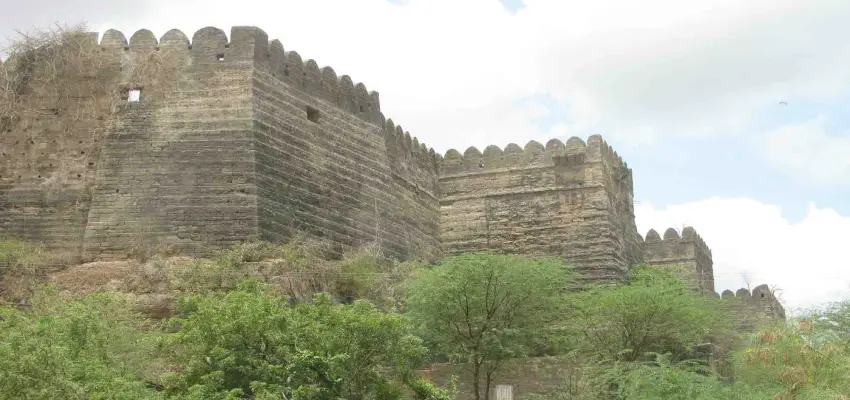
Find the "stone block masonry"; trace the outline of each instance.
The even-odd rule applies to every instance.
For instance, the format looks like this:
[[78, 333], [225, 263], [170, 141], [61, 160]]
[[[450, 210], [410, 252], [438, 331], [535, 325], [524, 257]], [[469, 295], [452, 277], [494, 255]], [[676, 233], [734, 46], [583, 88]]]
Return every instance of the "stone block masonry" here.
[[768, 323], [772, 321], [784, 320], [786, 317], [784, 308], [767, 285], [759, 285], [751, 290], [744, 288], [738, 289], [735, 293], [728, 289], [719, 295], [723, 301], [723, 303], [734, 317], [738, 324], [737, 328], [742, 331], [746, 332], [755, 330], [760, 324]]
[[665, 231], [663, 240], [655, 230], [651, 230], [647, 233], [643, 247], [646, 263], [652, 266], [669, 269], [690, 284], [694, 290], [705, 293], [715, 293], [713, 270], [713, 263], [711, 251], [703, 240], [692, 227], [685, 227], [682, 231], [681, 237], [677, 229], [669, 228]]
[[[414, 257], [434, 261], [440, 257], [437, 155], [380, 113], [379, 94], [310, 60], [303, 62], [298, 52], [285, 52], [282, 45], [255, 27], [234, 27], [229, 37], [219, 28], [206, 27], [189, 38], [178, 30], [170, 30], [158, 41], [150, 31], [140, 30], [127, 40], [123, 33], [109, 29], [98, 44], [94, 33], [86, 44], [92, 55], [91, 70], [81, 74], [107, 87], [107, 93], [97, 93], [88, 85], [77, 86], [67, 98], [91, 98], [93, 112], [82, 117], [49, 96], [30, 95], [27, 100], [34, 107], [57, 112], [4, 120], [4, 152], [0, 166], [0, 224], [3, 235], [42, 242], [82, 259], [124, 258], [139, 246], [204, 256], [252, 237], [281, 242], [300, 232], [331, 241], [338, 251], [376, 242], [391, 255], [403, 260]], [[129, 89], [141, 90], [140, 103], [127, 103]], [[15, 75], [15, 60], [0, 66]], [[146, 73], [156, 79], [140, 80], [133, 75]], [[110, 102], [117, 93], [124, 96], [123, 103]]]
[[193, 35], [191, 49], [188, 38], [180, 31], [171, 30], [158, 42], [149, 31], [140, 31], [133, 35], [128, 43], [119, 31], [107, 31], [100, 45], [105, 52], [122, 61], [125, 69], [134, 68], [128, 64], [145, 62], [137, 59], [164, 51], [178, 64], [160, 101], [153, 101], [153, 88], [141, 87], [141, 102], [129, 104], [114, 131], [103, 139], [84, 240], [84, 258], [115, 258], [126, 254], [135, 247], [160, 246], [187, 253], [204, 253], [205, 249], [225, 247], [241, 241], [257, 230], [255, 190], [251, 85], [253, 72], [253, 50], [260, 32], [250, 28], [234, 28], [230, 44], [224, 32], [214, 28], [204, 28]]
[[[711, 251], [692, 228], [666, 231], [663, 239], [653, 230], [643, 239], [635, 227], [632, 170], [599, 135], [518, 146], [475, 148], [438, 155], [380, 112], [380, 95], [347, 77], [289, 50], [256, 27], [233, 27], [229, 36], [219, 28], [205, 27], [189, 37], [177, 29], [166, 32], [159, 40], [149, 30], [140, 30], [127, 39], [123, 33], [109, 29], [98, 43], [96, 33], [84, 34], [77, 49], [88, 56], [74, 71], [63, 71], [38, 91], [19, 90], [26, 113], [7, 113], [7, 104], [0, 104], [0, 234], [43, 243], [76, 259], [111, 259], [131, 256], [139, 248], [203, 256], [253, 237], [281, 243], [300, 233], [330, 241], [338, 252], [376, 242], [394, 258], [436, 261], [446, 254], [483, 250], [517, 254], [559, 256], [575, 266], [588, 284], [627, 281], [631, 267], [642, 262], [675, 270], [704, 293], [714, 292]], [[0, 65], [0, 83], [8, 84], [34, 68], [17, 58]], [[128, 102], [130, 89], [141, 92], [138, 102]]]
[[518, 254], [561, 256], [576, 267], [587, 282], [615, 281], [627, 279], [629, 268], [641, 260], [640, 239], [634, 223], [632, 171], [599, 135], [593, 135], [586, 142], [576, 137], [570, 138], [565, 144], [554, 138], [545, 146], [532, 140], [522, 148], [512, 143], [503, 150], [496, 146], [488, 146], [483, 154], [475, 147], [468, 148], [462, 155], [455, 150], [449, 150], [440, 162], [441, 218], [441, 240], [447, 253], [489, 250]]

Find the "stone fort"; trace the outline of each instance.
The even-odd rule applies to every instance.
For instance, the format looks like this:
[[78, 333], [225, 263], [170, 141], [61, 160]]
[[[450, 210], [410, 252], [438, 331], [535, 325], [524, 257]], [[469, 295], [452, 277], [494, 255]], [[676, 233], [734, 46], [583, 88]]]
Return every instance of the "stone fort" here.
[[[631, 266], [641, 263], [674, 269], [698, 290], [715, 295], [711, 250], [692, 227], [639, 234], [635, 226], [632, 170], [600, 135], [539, 143], [450, 150], [441, 156], [382, 114], [378, 92], [285, 48], [256, 27], [233, 27], [229, 36], [219, 28], [206, 27], [189, 36], [172, 29], [158, 40], [150, 30], [140, 30], [128, 38], [116, 30], [78, 35], [75, 52], [88, 58], [64, 61], [63, 70], [38, 88], [30, 83], [38, 77], [38, 62], [23, 56], [9, 58], [0, 68], [0, 88], [5, 87], [7, 107], [0, 109], [0, 233], [43, 243], [56, 251], [81, 261], [124, 257], [144, 237], [177, 253], [206, 254], [253, 237], [278, 243], [300, 234], [329, 240], [338, 251], [375, 242], [395, 258], [434, 261], [447, 254], [486, 250], [520, 254], [560, 256], [578, 269], [587, 283], [627, 280]], [[746, 319], [784, 317], [784, 310], [765, 285], [723, 294]]]

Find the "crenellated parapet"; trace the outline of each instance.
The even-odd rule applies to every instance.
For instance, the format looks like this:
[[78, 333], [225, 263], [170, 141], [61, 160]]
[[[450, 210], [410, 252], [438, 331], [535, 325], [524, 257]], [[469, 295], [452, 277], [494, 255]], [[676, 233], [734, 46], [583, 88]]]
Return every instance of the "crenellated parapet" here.
[[644, 239], [645, 243], [653, 243], [660, 242], [661, 244], [674, 245], [685, 242], [689, 242], [693, 243], [699, 251], [710, 257], [712, 256], [711, 250], [694, 228], [690, 226], [687, 226], [683, 228], [681, 235], [679, 233], [675, 228], [668, 228], [665, 230], [663, 238], [658, 234], [657, 230], [651, 229], [648, 231]]
[[599, 135], [591, 135], [586, 142], [578, 137], [571, 137], [565, 143], [557, 139], [551, 139], [544, 145], [534, 140], [530, 141], [523, 147], [513, 143], [509, 144], [503, 149], [495, 145], [487, 146], [482, 153], [477, 147], [470, 147], [461, 154], [457, 149], [451, 149], [447, 151], [440, 162], [441, 175], [488, 172], [509, 169], [514, 169], [534, 167], [543, 167], [566, 166], [578, 164], [601, 162], [613, 169], [622, 170], [627, 170], [628, 166], [611, 146]]
[[695, 289], [709, 293], [714, 291], [713, 262], [711, 250], [693, 227], [688, 226], [683, 229], [681, 235], [675, 228], [669, 228], [664, 231], [663, 238], [656, 230], [651, 229], [647, 232], [643, 244], [644, 259], [647, 264], [672, 270], [684, 279], [692, 284]]
[[363, 120], [380, 126], [388, 147], [387, 150], [391, 157], [397, 157], [397, 161], [413, 163], [416, 167], [428, 171], [435, 171], [437, 159], [434, 151], [391, 120], [386, 118], [381, 111], [379, 92], [368, 90], [364, 83], [355, 83], [349, 75], [338, 76], [335, 70], [329, 66], [321, 67], [317, 61], [310, 59], [304, 60], [300, 54], [293, 50], [287, 51], [279, 40], [275, 39], [268, 43], [265, 54], [260, 55], [257, 61], [257, 67], [265, 69], [274, 77], [287, 84], [289, 89], [297, 91], [309, 98], [319, 99]]
[[386, 138], [387, 151], [390, 158], [390, 163], [415, 166], [414, 171], [429, 174], [426, 176], [420, 177], [420, 181], [426, 180], [430, 183], [428, 189], [433, 193], [438, 193], [437, 180], [438, 158], [434, 150], [423, 143], [419, 142], [418, 138], [412, 136], [399, 125], [396, 125], [392, 119], [388, 119], [383, 125], [382, 131]]
[[513, 142], [503, 148], [493, 145], [483, 148], [469, 147], [462, 153], [456, 149], [449, 150], [438, 160], [441, 197], [441, 236], [447, 252], [493, 250], [523, 254], [544, 254], [561, 256], [574, 265], [588, 282], [610, 282], [625, 279], [629, 267], [639, 261], [641, 252], [633, 212], [633, 188], [630, 168], [600, 135], [592, 135], [586, 141], [575, 136], [565, 141], [550, 139], [545, 144], [532, 140], [521, 147]]
[[259, 60], [259, 65], [266, 69], [274, 76], [289, 85], [291, 89], [298, 90], [309, 96], [319, 98], [363, 119], [379, 125], [384, 123], [381, 113], [379, 95], [377, 91], [369, 91], [364, 83], [355, 83], [349, 75], [338, 76], [334, 69], [328, 66], [322, 67], [314, 60], [310, 59], [305, 61], [297, 51], [286, 51], [280, 41], [276, 39], [269, 42], [266, 53]]
[[[210, 67], [218, 65], [222, 68], [251, 67], [266, 71], [293, 90], [309, 98], [319, 99], [361, 119], [379, 126], [388, 143], [394, 145], [392, 151], [401, 160], [413, 162], [419, 167], [434, 171], [439, 158], [433, 151], [383, 115], [380, 108], [380, 97], [378, 92], [368, 90], [364, 83], [356, 82], [348, 75], [339, 75], [329, 66], [320, 67], [317, 61], [310, 59], [304, 60], [298, 52], [284, 49], [283, 43], [276, 39], [269, 41], [268, 36], [262, 29], [248, 26], [233, 26], [229, 36], [220, 28], [209, 26], [200, 29], [190, 36], [177, 29], [168, 30], [158, 39], [149, 29], [141, 29], [129, 36], [118, 30], [110, 29], [104, 32], [99, 42], [97, 32], [87, 34], [89, 45], [98, 46], [107, 64], [131, 65], [151, 58], [166, 57], [170, 60], [174, 60], [177, 67], [205, 66]], [[13, 65], [13, 59], [3, 65]], [[133, 77], [124, 77], [131, 82]], [[160, 67], [164, 74], [169, 72]], [[121, 68], [126, 71], [132, 68]]]
[[741, 329], [746, 330], [751, 330], [760, 324], [778, 320], [784, 320], [786, 317], [784, 308], [771, 290], [768, 285], [762, 284], [750, 290], [742, 288], [734, 292], [730, 290], [724, 290], [721, 295], [714, 294], [722, 299], [722, 303], [735, 318], [739, 323]]
[[239, 65], [250, 66], [254, 61], [267, 54], [268, 41], [266, 33], [256, 27], [232, 27], [230, 39], [223, 30], [215, 27], [204, 27], [195, 32], [190, 39], [186, 34], [177, 29], [168, 30], [159, 40], [150, 30], [142, 29], [137, 31], [128, 39], [124, 33], [110, 28], [102, 35], [99, 45], [104, 52], [119, 59], [131, 59], [135, 56], [158, 52], [165, 54], [186, 56], [193, 65], [204, 64], [219, 64], [227, 66]]

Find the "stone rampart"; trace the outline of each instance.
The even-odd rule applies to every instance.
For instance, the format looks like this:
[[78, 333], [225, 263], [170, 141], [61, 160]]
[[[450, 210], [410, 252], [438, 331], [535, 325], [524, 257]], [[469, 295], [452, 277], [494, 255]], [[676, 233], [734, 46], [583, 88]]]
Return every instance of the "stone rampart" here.
[[577, 268], [588, 281], [607, 281], [626, 278], [629, 267], [641, 259], [639, 238], [634, 223], [632, 171], [599, 135], [592, 135], [587, 142], [575, 136], [564, 143], [556, 139], [550, 140], [545, 146], [533, 140], [522, 148], [512, 143], [503, 150], [496, 146], [488, 146], [483, 153], [472, 146], [461, 155], [457, 150], [448, 150], [440, 162], [441, 217], [441, 239], [446, 253], [488, 250], [519, 254], [562, 256]]
[[[95, 50], [88, 77], [114, 92], [102, 94], [85, 85], [76, 86], [68, 98], [92, 98], [94, 112], [82, 118], [68, 107], [49, 108], [50, 96], [29, 96], [28, 102], [57, 112], [44, 118], [3, 119], [4, 141], [11, 143], [0, 167], [0, 223], [6, 235], [63, 245], [87, 258], [125, 256], [137, 247], [154, 246], [198, 255], [256, 236], [277, 242], [301, 231], [333, 241], [340, 250], [376, 241], [398, 258], [423, 257], [432, 260], [439, 256], [437, 158], [433, 151], [380, 114], [379, 94], [311, 60], [303, 62], [298, 52], [284, 52], [282, 45], [255, 27], [233, 27], [229, 39], [223, 30], [209, 26], [196, 32], [191, 40], [178, 29], [166, 32], [159, 41], [149, 30], [140, 30], [127, 39], [123, 33], [109, 29], [98, 44], [96, 34], [89, 35], [87, 46]], [[141, 91], [140, 102], [128, 104], [126, 97], [131, 89]], [[115, 103], [114, 94], [126, 96]]]
[[690, 284], [694, 289], [704, 293], [714, 293], [713, 259], [711, 251], [704, 241], [692, 227], [684, 227], [681, 236], [675, 228], [669, 228], [665, 230], [663, 238], [653, 228], [647, 233], [643, 245], [645, 261], [648, 265], [672, 270], [681, 278]]
[[738, 329], [742, 331], [752, 331], [762, 324], [783, 320], [786, 318], [784, 307], [775, 296], [768, 285], [762, 284], [750, 290], [742, 288], [734, 292], [730, 290], [724, 290], [720, 295], [714, 294], [721, 298], [728, 311], [733, 315], [734, 319], [738, 324]]

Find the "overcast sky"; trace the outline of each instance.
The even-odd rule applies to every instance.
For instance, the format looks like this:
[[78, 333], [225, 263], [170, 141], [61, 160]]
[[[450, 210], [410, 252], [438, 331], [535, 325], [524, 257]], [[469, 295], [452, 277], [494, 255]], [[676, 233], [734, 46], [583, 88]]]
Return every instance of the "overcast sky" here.
[[764, 283], [779, 287], [787, 308], [808, 307], [850, 295], [850, 263], [843, 246], [850, 246], [850, 15], [848, 0], [646, 0], [638, 2], [626, 0], [411, 0], [139, 1], [29, 0], [6, 5], [0, 17], [0, 36], [7, 37], [17, 28], [84, 21], [93, 30], [120, 29], [129, 38], [137, 29], [148, 28], [158, 36], [175, 27], [191, 35], [203, 26], [256, 25], [290, 49], [380, 91], [383, 112], [437, 151], [528, 142], [601, 133], [634, 170], [638, 226], [641, 233], [692, 224], [713, 249], [717, 291]]

